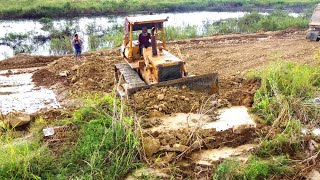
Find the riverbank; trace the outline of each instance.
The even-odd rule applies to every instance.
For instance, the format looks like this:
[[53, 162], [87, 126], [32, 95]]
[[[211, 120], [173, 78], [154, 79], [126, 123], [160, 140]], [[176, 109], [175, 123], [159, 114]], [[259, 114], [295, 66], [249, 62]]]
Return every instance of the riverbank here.
[[[73, 50], [70, 41], [72, 34], [77, 31], [84, 42], [83, 52], [102, 49], [119, 47], [123, 39], [123, 28], [124, 16], [112, 17], [104, 17], [99, 17], [85, 18], [76, 18], [72, 20], [62, 19], [57, 20], [48, 18], [43, 18], [38, 21], [34, 20], [3, 21], [3, 28], [0, 34], [0, 60], [12, 57], [14, 54], [25, 53], [36, 55], [60, 55], [73, 53]], [[218, 12], [198, 11], [200, 12], [176, 13], [163, 13], [159, 15], [168, 16], [170, 20], [166, 24], [166, 37], [167, 41], [186, 39], [198, 37], [210, 36], [216, 34], [249, 33], [282, 30], [290, 28], [306, 29], [310, 18], [308, 14], [288, 13], [284, 11], [275, 11], [269, 14], [258, 12], [246, 13], [248, 12]]]
[[16, 1], [12, 0], [0, 0], [0, 19], [35, 19], [45, 17], [57, 18], [66, 17], [88, 16], [107, 15], [115, 15], [135, 13], [162, 12], [210, 11], [250, 11], [254, 10], [263, 11], [269, 11], [275, 9], [279, 9], [288, 10], [294, 12], [301, 12], [312, 8], [318, 2], [315, 0], [307, 0], [303, 1], [289, 0], [281, 0], [277, 1], [271, 0], [258, 0], [252, 3], [242, 0], [222, 0], [216, 1], [208, 0], [204, 1], [190, 0], [178, 0], [173, 2], [168, 0], [158, 1], [152, 0], [147, 3], [143, 1], [135, 1], [131, 0], [121, 1], [112, 1], [108, 0], [102, 1], [93, 1], [85, 0], [81, 1], [61, 0], [55, 0], [54, 2], [47, 0], [42, 1], [40, 0], [36, 0], [31, 3], [21, 0]]
[[[114, 84], [113, 68], [115, 63], [124, 62], [117, 49], [84, 53], [80, 61], [74, 61], [70, 55], [61, 58], [47, 57], [46, 64], [32, 75], [34, 85], [55, 90], [61, 109], [44, 109], [44, 113], [32, 115], [29, 124], [23, 127], [12, 129], [6, 126], [0, 128], [0, 179], [157, 179], [225, 179], [244, 179], [248, 177], [255, 179], [306, 179], [314, 172], [319, 172], [320, 135], [307, 130], [319, 127], [319, 106], [311, 101], [316, 95], [319, 79], [319, 43], [306, 40], [304, 31], [292, 30], [260, 33], [219, 35], [168, 42], [168, 50], [175, 54], [181, 52], [191, 74], [198, 75], [215, 72], [219, 74], [219, 95], [209, 97], [201, 93], [188, 90], [164, 87], [140, 91], [126, 100], [114, 98], [112, 91]], [[19, 75], [10, 68], [24, 68], [35, 62], [30, 56], [30, 64], [25, 61], [26, 57], [17, 56], [0, 63], [0, 67], [5, 64], [7, 68], [3, 77]], [[70, 104], [61, 102], [77, 98], [84, 101]], [[19, 87], [5, 85], [1, 90], [14, 90]], [[0, 116], [0, 123], [5, 121], [8, 116]], [[21, 57], [20, 66], [16, 66], [17, 59]], [[60, 102], [62, 94], [66, 99]], [[303, 128], [307, 134], [302, 134]], [[251, 115], [248, 111], [256, 113]]]

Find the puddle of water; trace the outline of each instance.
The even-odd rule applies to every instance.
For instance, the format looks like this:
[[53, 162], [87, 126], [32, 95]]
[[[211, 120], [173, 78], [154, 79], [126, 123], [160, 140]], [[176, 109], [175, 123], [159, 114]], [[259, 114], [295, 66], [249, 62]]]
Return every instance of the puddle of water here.
[[236, 157], [241, 160], [245, 160], [248, 158], [247, 157], [246, 153], [256, 148], [258, 146], [255, 144], [246, 144], [235, 148], [225, 147], [218, 149], [201, 150], [201, 151], [192, 154], [192, 155], [191, 159], [198, 164], [206, 165], [210, 165], [222, 159], [225, 159], [231, 157]]
[[168, 130], [176, 130], [182, 128], [194, 127], [198, 126], [204, 129], [211, 129], [215, 128], [218, 131], [223, 131], [239, 125], [250, 125], [255, 126], [256, 124], [253, 119], [253, 118], [248, 112], [247, 108], [243, 106], [234, 107], [222, 109], [219, 110], [219, 115], [217, 120], [207, 115], [190, 113], [179, 113], [158, 117], [162, 120], [162, 124], [159, 126], [153, 127], [149, 130], [153, 131], [157, 131], [165, 129]]
[[42, 87], [40, 88], [35, 88], [32, 82], [32, 73], [25, 73], [21, 74], [17, 71], [12, 71], [19, 74], [7, 75], [2, 75], [6, 73], [5, 71], [0, 71], [0, 109], [1, 113], [6, 114], [10, 112], [17, 111], [25, 112], [29, 113], [33, 113], [43, 108], [56, 108], [60, 107], [60, 106], [56, 99], [55, 95], [53, 91]]
[[235, 126], [240, 125], [246, 125], [246, 124], [255, 126], [256, 125], [253, 119], [253, 116], [248, 113], [248, 109], [246, 107], [242, 106], [238, 107], [234, 107], [222, 109], [219, 111], [220, 115], [218, 121], [204, 125], [206, 129], [216, 128], [217, 131], [221, 131], [226, 130]]

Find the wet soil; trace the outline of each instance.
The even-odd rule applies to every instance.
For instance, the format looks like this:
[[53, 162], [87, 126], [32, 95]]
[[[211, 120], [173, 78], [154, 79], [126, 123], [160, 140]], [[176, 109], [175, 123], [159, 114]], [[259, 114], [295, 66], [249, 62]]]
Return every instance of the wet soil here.
[[[243, 77], [250, 69], [259, 69], [268, 63], [280, 58], [284, 60], [312, 64], [316, 63], [313, 58], [315, 53], [320, 50], [318, 42], [310, 42], [304, 38], [306, 32], [293, 30], [251, 34], [218, 35], [210, 37], [193, 39], [169, 43], [169, 48], [174, 54], [179, 47], [191, 74], [199, 75], [208, 73], [219, 72], [220, 95], [211, 96], [202, 93], [190, 91], [186, 88], [179, 89], [171, 87], [154, 88], [138, 92], [128, 99], [128, 104], [142, 120], [141, 124], [143, 141], [148, 142], [146, 155], [148, 163], [153, 167], [168, 169], [171, 163], [177, 166], [177, 173], [182, 179], [187, 177], [209, 179], [215, 166], [219, 161], [209, 166], [195, 163], [192, 159], [192, 153], [198, 152], [202, 150], [226, 147], [235, 147], [249, 143], [256, 143], [258, 137], [262, 137], [269, 129], [260, 125], [256, 127], [248, 126], [238, 126], [237, 129], [231, 128], [220, 131], [214, 128], [205, 129], [194, 127], [179, 127], [175, 129], [166, 129], [151, 131], [152, 127], [162, 126], [164, 122], [160, 117], [148, 122], [148, 117], [154, 117], [176, 113], [198, 113], [210, 115], [215, 122], [219, 108], [240, 105], [248, 107], [252, 106], [254, 94], [261, 84], [259, 79], [248, 80]], [[74, 61], [70, 55], [52, 61], [51, 56], [46, 63], [52, 62], [34, 74], [33, 81], [40, 86], [46, 86], [56, 90], [60, 100], [70, 99], [71, 95], [98, 92], [112, 92], [114, 84], [113, 65], [123, 61], [116, 49], [84, 54], [80, 61]], [[48, 143], [53, 143], [53, 147], [59, 147], [69, 140], [63, 137], [57, 137], [58, 141], [48, 139]], [[12, 59], [6, 61], [8, 67], [19, 67]], [[167, 172], [173, 173], [171, 168]]]

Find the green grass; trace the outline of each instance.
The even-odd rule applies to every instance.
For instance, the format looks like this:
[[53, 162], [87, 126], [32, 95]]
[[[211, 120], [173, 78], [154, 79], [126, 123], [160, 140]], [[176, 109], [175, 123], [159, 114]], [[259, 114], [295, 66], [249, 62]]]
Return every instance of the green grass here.
[[309, 20], [309, 16], [303, 16], [295, 17], [289, 16], [289, 14], [283, 11], [274, 11], [269, 15], [265, 16], [258, 13], [259, 12], [254, 12], [247, 14], [243, 17], [238, 19], [232, 19], [215, 23], [211, 25], [206, 23], [206, 34], [224, 33], [223, 34], [238, 32], [243, 33], [250, 33], [262, 31], [271, 31], [282, 30], [292, 28], [304, 29], [308, 27]]
[[33, 133], [32, 139], [24, 139], [26, 140], [8, 138], [9, 131], [1, 134], [0, 143], [0, 178], [3, 179], [120, 179], [133, 169], [140, 165], [137, 156], [139, 147], [139, 141], [133, 129], [133, 121], [124, 111], [126, 108], [122, 106], [120, 102], [116, 100], [110, 95], [101, 96], [91, 96], [86, 105], [74, 112], [71, 118], [53, 122], [56, 124], [71, 124], [78, 127], [79, 131], [78, 136], [79, 137], [75, 144], [67, 147], [58, 147], [64, 150], [61, 153], [53, 155], [48, 147], [42, 143], [42, 127], [50, 125], [41, 118], [34, 123], [31, 129]]
[[256, 152], [255, 154], [260, 157], [266, 158], [267, 157], [279, 155], [285, 155], [289, 157], [293, 157], [299, 155], [302, 151], [304, 147], [304, 141], [302, 131], [302, 126], [300, 122], [298, 121], [288, 121], [288, 122], [283, 132], [280, 133], [269, 139], [266, 139], [262, 141], [260, 146]]
[[226, 10], [230, 7], [238, 7], [271, 6], [280, 7], [301, 5], [299, 6], [313, 5], [317, 3], [317, 0], [306, 0], [302, 1], [294, 0], [256, 0], [252, 1], [238, 0], [204, 0], [200, 1], [196, 0], [178, 0], [174, 1], [166, 0], [159, 1], [153, 0], [144, 1], [140, 0], [83, 0], [79, 1], [67, 0], [34, 0], [30, 1], [26, 0], [0, 0], [0, 18], [33, 18], [50, 17], [73, 16], [81, 14], [92, 14], [90, 15], [108, 14], [131, 13], [139, 11], [179, 11], [202, 10], [222, 9], [225, 8]]
[[253, 110], [263, 118], [265, 123], [270, 124], [274, 123], [275, 119], [278, 123], [286, 124], [286, 122], [289, 118], [299, 120], [307, 124], [309, 123], [305, 121], [309, 121], [319, 113], [317, 109], [310, 109], [302, 104], [306, 101], [313, 98], [314, 93], [318, 90], [320, 73], [320, 68], [317, 66], [312, 66], [300, 63], [287, 62], [279, 60], [272, 63], [260, 71], [253, 75], [254, 76], [261, 79], [261, 88], [256, 92], [254, 100]]
[[289, 164], [287, 158], [283, 156], [278, 156], [270, 158], [264, 159], [255, 156], [251, 156], [247, 162], [243, 163], [236, 159], [227, 159], [220, 163], [215, 171], [213, 175], [213, 180], [226, 179], [230, 180], [233, 179], [243, 179], [248, 180], [263, 179], [267, 179], [272, 176], [277, 175], [275, 176], [280, 176], [286, 174], [292, 173], [292, 169], [288, 166]]

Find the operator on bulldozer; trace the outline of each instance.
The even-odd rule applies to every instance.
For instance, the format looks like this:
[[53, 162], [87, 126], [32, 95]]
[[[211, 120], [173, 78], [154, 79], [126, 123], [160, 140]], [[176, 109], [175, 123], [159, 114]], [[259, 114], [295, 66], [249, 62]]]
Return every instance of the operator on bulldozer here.
[[148, 34], [147, 27], [144, 26], [142, 29], [142, 33], [140, 34], [138, 39], [140, 52], [140, 57], [144, 56], [143, 55], [143, 48], [149, 48], [147, 47], [151, 46], [151, 44], [149, 40], [151, 40], [151, 35], [149, 32]]
[[[218, 93], [219, 88], [218, 81], [218, 74], [214, 72], [212, 73], [200, 75], [192, 75], [187, 72], [186, 63], [183, 59], [182, 54], [178, 52], [178, 57], [169, 52], [166, 44], [164, 22], [168, 21], [168, 17], [156, 15], [147, 15], [143, 16], [127, 17], [126, 16], [124, 26], [124, 34], [123, 43], [120, 49], [120, 53], [124, 60], [123, 63], [115, 64], [115, 78], [117, 82], [116, 89], [119, 95], [123, 97], [127, 97], [138, 91], [152, 87], [172, 86], [179, 87], [187, 87], [192, 90], [207, 92], [211, 94]], [[142, 32], [136, 41], [134, 38], [134, 32], [142, 30]], [[147, 33], [149, 28], [152, 33]]]

